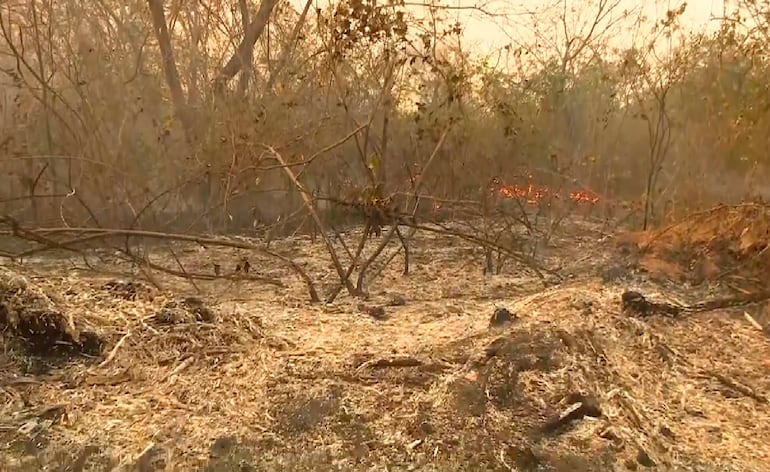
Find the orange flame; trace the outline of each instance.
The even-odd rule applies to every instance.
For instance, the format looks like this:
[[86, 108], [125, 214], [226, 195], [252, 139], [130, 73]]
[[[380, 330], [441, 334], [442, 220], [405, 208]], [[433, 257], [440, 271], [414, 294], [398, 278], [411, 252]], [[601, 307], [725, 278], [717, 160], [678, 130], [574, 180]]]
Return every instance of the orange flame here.
[[574, 191], [570, 193], [570, 198], [574, 201], [578, 203], [582, 203], [595, 204], [599, 202], [599, 197], [593, 191], [587, 190], [582, 190]]
[[[530, 182], [527, 186], [512, 185], [502, 183], [498, 177], [492, 180], [493, 185], [492, 192], [502, 198], [512, 199], [517, 198], [524, 200], [531, 205], [539, 204], [543, 200], [549, 197], [556, 199], [560, 199], [561, 195], [546, 187], [539, 187]], [[599, 200], [599, 196], [587, 188], [570, 192], [569, 197], [574, 203], [595, 205]]]

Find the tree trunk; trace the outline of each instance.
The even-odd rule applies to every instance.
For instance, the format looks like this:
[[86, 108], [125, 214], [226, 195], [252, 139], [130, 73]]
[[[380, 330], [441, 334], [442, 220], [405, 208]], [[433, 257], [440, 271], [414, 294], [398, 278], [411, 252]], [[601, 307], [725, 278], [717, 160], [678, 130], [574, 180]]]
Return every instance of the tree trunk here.
[[196, 139], [192, 117], [182, 87], [175, 61], [174, 53], [165, 17], [162, 0], [148, 0], [148, 4], [151, 12], [154, 31], [159, 44], [159, 48], [162, 56], [162, 65], [165, 77], [171, 93], [175, 114], [182, 124], [188, 144], [194, 143]]
[[234, 54], [220, 71], [214, 81], [214, 89], [216, 94], [222, 94], [229, 80], [245, 67], [243, 67], [247, 60], [253, 56], [254, 45], [263, 32], [273, 10], [280, 0], [262, 0], [258, 11], [253, 21], [249, 23], [244, 33], [244, 37]]
[[[239, 78], [238, 95], [241, 98], [245, 97], [248, 87], [252, 72], [253, 48], [247, 51], [248, 55], [242, 58], [242, 70]], [[239, 9], [240, 9], [242, 25], [244, 32], [248, 29], [249, 21], [249, 12], [247, 2], [246, 0], [239, 0]]]

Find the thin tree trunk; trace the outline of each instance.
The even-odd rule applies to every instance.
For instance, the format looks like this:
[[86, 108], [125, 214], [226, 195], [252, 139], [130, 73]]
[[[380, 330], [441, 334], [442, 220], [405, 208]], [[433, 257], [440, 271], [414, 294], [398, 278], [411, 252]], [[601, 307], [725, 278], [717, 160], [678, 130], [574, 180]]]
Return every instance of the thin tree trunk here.
[[307, 0], [304, 8], [292, 32], [290, 42], [282, 51], [275, 68], [271, 71], [265, 90], [268, 94], [271, 92], [274, 85], [280, 74], [287, 63], [289, 58], [297, 45], [298, 38], [310, 7], [312, 4], [313, 0]]
[[202, 68], [201, 61], [200, 45], [202, 40], [202, 28], [197, 3], [187, 12], [187, 21], [191, 42], [191, 48], [190, 53], [191, 55], [188, 88], [188, 98], [187, 105], [190, 110], [194, 109], [200, 106], [202, 102], [201, 85], [200, 77]]
[[192, 119], [182, 87], [181, 82], [175, 61], [174, 53], [165, 17], [162, 0], [148, 0], [148, 4], [151, 12], [153, 25], [155, 34], [158, 41], [162, 57], [162, 64], [165, 77], [171, 93], [175, 114], [183, 126], [187, 141], [190, 145], [195, 142], [196, 138]]
[[227, 84], [238, 72], [242, 70], [247, 58], [253, 57], [253, 52], [254, 46], [264, 30], [271, 15], [273, 10], [280, 0], [263, 0], [253, 21], [249, 24], [244, 33], [244, 37], [234, 54], [220, 71], [214, 81], [214, 89], [217, 94], [223, 93]]
[[[245, 97], [252, 74], [253, 49], [246, 50], [247, 56], [242, 58], [243, 60], [243, 64], [242, 71], [239, 77], [238, 96], [241, 97]], [[247, 2], [246, 0], [239, 0], [239, 9], [240, 9], [242, 25], [244, 32], [248, 29], [249, 21], [249, 12]]]

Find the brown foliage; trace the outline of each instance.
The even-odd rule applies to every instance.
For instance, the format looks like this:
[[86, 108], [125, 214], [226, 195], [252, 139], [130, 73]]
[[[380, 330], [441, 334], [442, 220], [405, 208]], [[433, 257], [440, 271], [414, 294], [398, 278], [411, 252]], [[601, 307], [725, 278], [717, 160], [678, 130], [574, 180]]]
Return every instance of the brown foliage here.
[[662, 229], [639, 232], [630, 232], [619, 235], [616, 241], [620, 246], [633, 251], [640, 257], [639, 266], [651, 274], [675, 280], [697, 283], [727, 280], [739, 285], [753, 285], [766, 286], [770, 281], [770, 253], [767, 249], [770, 242], [770, 206], [762, 203], [745, 203], [738, 205], [723, 205], [691, 215]]

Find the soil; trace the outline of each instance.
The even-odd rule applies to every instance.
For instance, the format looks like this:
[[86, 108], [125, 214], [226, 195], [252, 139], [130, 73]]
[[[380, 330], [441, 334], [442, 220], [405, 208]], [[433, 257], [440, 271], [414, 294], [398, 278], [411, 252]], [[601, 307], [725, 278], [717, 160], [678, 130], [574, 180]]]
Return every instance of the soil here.
[[[177, 244], [172, 257], [160, 248], [149, 250], [152, 261], [192, 272], [231, 275], [248, 258], [251, 276], [192, 282], [154, 272], [153, 282], [115, 277], [132, 269], [120, 262], [57, 258], [0, 266], [0, 469], [12, 471], [52, 470], [349, 471], [436, 471], [440, 470], [543, 471], [703, 470], [761, 471], [770, 463], [770, 403], [770, 337], [756, 326], [767, 322], [763, 305], [721, 309], [679, 317], [630, 315], [621, 309], [621, 293], [633, 289], [655, 299], [691, 304], [726, 291], [718, 280], [692, 281], [646, 270], [643, 256], [633, 256], [598, 226], [576, 221], [538, 257], [563, 278], [542, 280], [525, 267], [509, 262], [498, 275], [485, 275], [482, 250], [444, 234], [419, 233], [412, 245], [409, 275], [403, 275], [403, 262], [398, 256], [368, 288], [366, 298], [342, 295], [333, 303], [309, 303], [307, 286], [282, 262], [250, 251]], [[271, 250], [289, 256], [315, 280], [322, 296], [332, 292], [338, 279], [323, 243], [299, 237], [272, 242]], [[282, 284], [261, 282], [253, 276], [267, 277]]]

